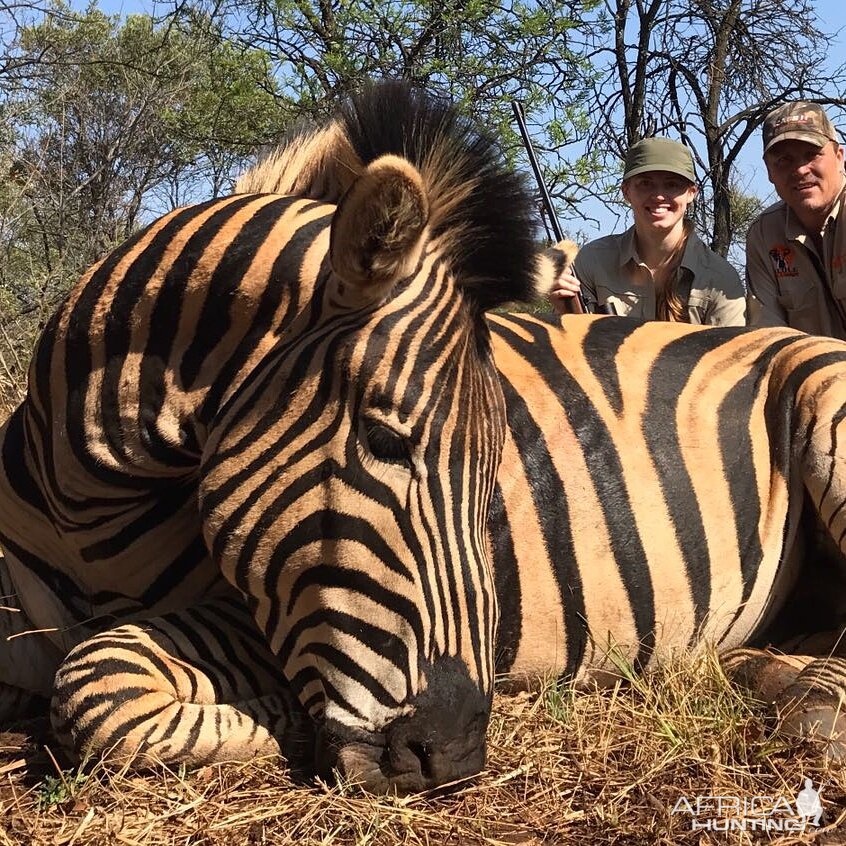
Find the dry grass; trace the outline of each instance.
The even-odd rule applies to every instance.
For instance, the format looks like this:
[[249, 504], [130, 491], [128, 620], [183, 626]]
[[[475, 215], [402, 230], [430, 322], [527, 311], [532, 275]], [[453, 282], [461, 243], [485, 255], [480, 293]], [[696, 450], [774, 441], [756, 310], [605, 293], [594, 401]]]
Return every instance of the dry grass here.
[[4, 424], [9, 416], [17, 407], [23, 397], [18, 396], [16, 392], [6, 386], [1, 374], [0, 376], [0, 427]]
[[194, 772], [108, 773], [101, 767], [61, 771], [44, 749], [31, 722], [27, 735], [0, 739], [0, 846], [96, 846], [118, 844], [213, 846], [220, 844], [506, 844], [703, 844], [759, 842], [761, 835], [691, 832], [689, 816], [670, 813], [681, 795], [785, 796], [792, 802], [806, 776], [822, 785], [823, 825], [811, 835], [771, 835], [775, 843], [843, 843], [839, 828], [846, 823], [846, 771], [824, 764], [811, 743], [776, 738], [765, 723], [762, 708], [730, 687], [711, 656], [682, 662], [612, 691], [581, 693], [549, 684], [541, 693], [497, 696], [490, 732], [488, 770], [449, 794], [400, 798], [364, 796], [348, 786], [295, 786], [277, 760], [209, 767]]

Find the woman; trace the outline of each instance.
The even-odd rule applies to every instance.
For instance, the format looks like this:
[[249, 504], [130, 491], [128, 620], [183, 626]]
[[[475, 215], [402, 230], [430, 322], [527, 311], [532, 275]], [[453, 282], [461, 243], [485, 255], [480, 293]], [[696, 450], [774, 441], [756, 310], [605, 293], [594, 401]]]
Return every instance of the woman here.
[[720, 326], [745, 325], [745, 295], [739, 276], [731, 265], [701, 242], [685, 214], [697, 193], [692, 155], [684, 145], [666, 138], [646, 138], [631, 146], [625, 161], [622, 192], [633, 213], [634, 225], [623, 234], [606, 236], [590, 242], [582, 247], [574, 262], [572, 272], [566, 272], [557, 279], [549, 296], [552, 304], [559, 313], [567, 312], [567, 302], [581, 288], [587, 303], [612, 303], [618, 314], [641, 318]]

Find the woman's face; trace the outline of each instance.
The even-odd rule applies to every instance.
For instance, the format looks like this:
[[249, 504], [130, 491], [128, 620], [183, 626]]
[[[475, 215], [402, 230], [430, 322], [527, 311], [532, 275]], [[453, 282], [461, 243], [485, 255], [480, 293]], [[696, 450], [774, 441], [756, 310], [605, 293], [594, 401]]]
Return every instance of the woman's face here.
[[682, 222], [687, 208], [696, 196], [697, 190], [695, 185], [683, 177], [668, 171], [647, 171], [622, 182], [622, 193], [632, 208], [637, 229], [644, 227], [655, 230], [670, 231]]

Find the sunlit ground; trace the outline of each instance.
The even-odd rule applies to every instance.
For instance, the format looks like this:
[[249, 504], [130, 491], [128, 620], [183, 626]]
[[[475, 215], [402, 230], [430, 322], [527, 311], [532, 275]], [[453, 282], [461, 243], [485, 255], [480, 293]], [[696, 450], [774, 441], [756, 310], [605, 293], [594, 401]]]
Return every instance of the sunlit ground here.
[[[96, 763], [80, 769], [63, 769], [45, 749], [37, 721], [21, 726], [25, 733], [0, 735], [0, 845], [182, 844], [188, 846], [235, 844], [578, 844], [614, 843], [687, 844], [841, 842], [837, 829], [846, 822], [846, 780], [842, 768], [824, 764], [814, 743], [778, 737], [763, 707], [729, 686], [712, 656], [685, 660], [605, 692], [578, 692], [549, 683], [540, 693], [497, 696], [490, 730], [488, 764], [483, 774], [445, 796], [377, 797], [363, 795], [350, 786], [294, 786], [278, 759], [209, 767], [195, 771], [107, 772]], [[819, 826], [797, 834], [796, 798], [807, 777], [819, 791], [823, 814]], [[769, 835], [754, 830], [751, 821], [760, 815], [769, 819]], [[729, 835], [714, 827], [735, 826]]]

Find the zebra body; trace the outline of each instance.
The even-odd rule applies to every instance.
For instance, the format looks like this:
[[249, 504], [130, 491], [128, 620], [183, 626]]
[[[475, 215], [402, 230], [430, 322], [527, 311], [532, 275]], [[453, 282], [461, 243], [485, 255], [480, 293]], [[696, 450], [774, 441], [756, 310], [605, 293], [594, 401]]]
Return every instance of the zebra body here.
[[[644, 669], [672, 653], [715, 644], [732, 673], [792, 716], [792, 728], [806, 733], [821, 723], [838, 755], [846, 748], [840, 717], [846, 686], [846, 675], [838, 667], [841, 633], [846, 620], [844, 585], [846, 542], [846, 487], [843, 421], [846, 414], [846, 344], [786, 330], [702, 329], [677, 324], [583, 317], [546, 320], [526, 315], [491, 315], [494, 350], [505, 396], [509, 425], [489, 525], [500, 614], [497, 642], [497, 671], [517, 680], [559, 673], [584, 683], [618, 678], [620, 662]], [[785, 657], [742, 646], [767, 643], [793, 652]], [[827, 537], [823, 548], [808, 546], [816, 524]]]
[[[122, 619], [166, 613], [226, 588], [198, 533], [197, 474], [214, 414], [273, 345], [280, 330], [311, 293], [319, 268], [304, 266], [304, 284], [296, 286], [274, 269], [280, 241], [289, 250], [302, 247], [286, 259], [303, 266], [305, 249], [316, 239], [326, 252], [330, 209], [313, 201], [267, 196], [231, 197], [169, 214], [118, 250], [83, 278], [46, 328], [34, 356], [29, 397], [6, 426], [4, 464], [13, 468], [20, 443], [34, 444], [22, 455], [28, 475], [8, 473], [7, 486], [38, 480], [38, 494], [7, 489], [0, 501], [6, 553], [15, 583], [36, 578], [32, 588], [19, 592], [22, 608], [37, 627], [55, 627], [46, 637], [64, 652], [103, 627], [103, 619]], [[35, 503], [18, 545], [12, 535], [21, 502]], [[183, 316], [202, 313], [203, 335], [193, 334]], [[50, 608], [54, 594], [62, 596], [58, 610]], [[130, 305], [119, 308], [115, 298], [123, 297]], [[17, 549], [30, 558], [19, 562]]]
[[521, 678], [559, 672], [584, 681], [608, 677], [617, 655], [643, 668], [673, 649], [715, 640], [738, 678], [779, 703], [805, 697], [795, 728], [822, 721], [834, 732], [841, 687], [815, 656], [831, 646], [821, 630], [817, 651], [783, 661], [763, 651], [732, 649], [761, 639], [789, 601], [802, 561], [795, 551], [805, 490], [837, 545], [844, 535], [838, 437], [843, 344], [779, 330], [702, 329], [621, 319], [494, 317], [491, 338], [481, 313], [504, 300], [525, 298], [535, 268], [526, 195], [493, 161], [484, 143], [433, 106], [388, 86], [321, 131], [299, 137], [241, 186], [248, 193], [171, 213], [89, 271], [48, 326], [33, 360], [28, 398], [2, 430], [0, 489], [0, 586], [7, 608], [0, 622], [0, 710], [13, 715], [29, 692], [51, 695], [55, 730], [72, 750], [202, 763], [280, 750], [324, 774], [334, 767], [375, 790], [427, 788], [480, 769], [494, 672]]
[[[838, 660], [817, 663], [813, 654], [781, 659], [761, 651], [731, 649], [763, 638], [789, 597], [798, 572], [799, 508], [806, 487], [822, 503], [832, 532], [842, 533], [837, 503], [842, 494], [831, 455], [841, 404], [837, 391], [844, 351], [842, 343], [779, 330], [692, 329], [668, 324], [583, 318], [548, 321], [523, 315], [491, 317], [494, 352], [507, 403], [509, 426], [488, 525], [500, 613], [496, 658], [496, 672], [521, 680], [562, 673], [583, 682], [613, 679], [620, 659], [645, 668], [672, 651], [714, 642], [727, 656], [727, 665], [754, 672], [751, 683], [772, 698], [801, 695], [839, 696], [840, 686], [830, 684]], [[139, 625], [130, 623], [88, 642], [113, 661], [126, 649], [125, 662], [139, 664], [139, 645], [157, 647], [195, 669], [189, 699], [214, 712], [230, 741], [221, 748], [219, 731], [203, 733], [174, 749], [174, 739], [191, 733], [182, 723], [149, 746], [156, 754], [200, 762], [225, 753], [248, 755], [302, 743], [303, 709], [275, 673], [277, 659], [239, 600], [225, 597]], [[58, 723], [59, 734], [78, 746], [88, 735]], [[826, 656], [832, 642], [824, 637], [816, 653]], [[72, 661], [59, 680], [79, 670]], [[671, 440], [676, 462], [667, 458]]]

